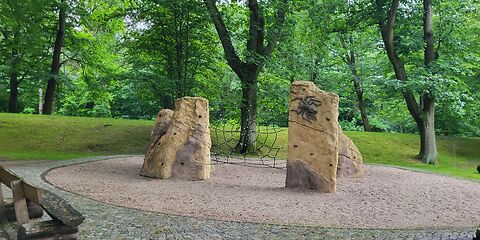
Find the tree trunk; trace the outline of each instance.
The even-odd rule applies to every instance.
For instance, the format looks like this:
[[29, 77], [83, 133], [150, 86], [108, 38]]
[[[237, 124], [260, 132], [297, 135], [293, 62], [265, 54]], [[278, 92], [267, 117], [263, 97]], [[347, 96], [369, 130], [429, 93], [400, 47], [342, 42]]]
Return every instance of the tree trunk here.
[[434, 125], [435, 101], [435, 99], [424, 95], [423, 100], [423, 109], [422, 114], [423, 124], [421, 132], [420, 130], [421, 142], [421, 150], [419, 156], [423, 163], [434, 164], [438, 163], [438, 154], [436, 146], [435, 130]]
[[355, 52], [353, 51], [354, 50], [350, 51], [350, 56], [348, 65], [351, 71], [352, 75], [352, 81], [354, 86], [354, 90], [356, 94], [358, 102], [359, 109], [361, 114], [364, 130], [364, 131], [368, 132], [371, 131], [369, 124], [368, 117], [365, 100], [363, 96], [363, 90], [361, 86], [361, 79], [356, 68]]
[[[18, 87], [20, 83], [18, 79], [18, 71], [17, 67], [19, 62], [19, 58], [18, 53], [16, 49], [12, 49], [11, 56], [11, 63], [9, 84], [10, 90], [8, 112], [13, 113], [17, 113], [18, 111]], [[15, 40], [16, 38], [16, 34], [14, 38]]]
[[[417, 102], [413, 93], [409, 90], [404, 90], [403, 94], [407, 107], [417, 126], [420, 136], [420, 151], [418, 157], [425, 163], [432, 163], [434, 164], [438, 162], [438, 155], [436, 147], [434, 122], [435, 102], [434, 97], [426, 93], [422, 94], [421, 98], [420, 107]], [[403, 63], [397, 55], [395, 51], [394, 38], [394, 33], [395, 19], [399, 5], [399, 0], [392, 0], [387, 20], [380, 19], [379, 24], [381, 31], [382, 37], [388, 57], [394, 69], [395, 73], [396, 79], [407, 82], [407, 75]], [[431, 62], [435, 60], [434, 41], [432, 15], [432, 5], [431, 0], [424, 0], [424, 41], [425, 45], [424, 54], [424, 64], [428, 67]], [[377, 10], [381, 10], [379, 2], [377, 0]]]
[[60, 63], [60, 56], [62, 49], [65, 32], [65, 27], [66, 11], [64, 3], [66, 3], [62, 0], [59, 12], [58, 28], [55, 42], [53, 55], [51, 69], [50, 73], [51, 75], [49, 79], [45, 95], [45, 101], [43, 107], [43, 114], [51, 114], [52, 110], [54, 95], [57, 83], [57, 80], [60, 69], [61, 64]]
[[[434, 121], [435, 109], [435, 97], [425, 92], [422, 96], [422, 110], [423, 130], [424, 134], [421, 134], [421, 150], [418, 157], [425, 163], [434, 164], [438, 163], [438, 155], [436, 145]], [[424, 39], [425, 46], [424, 53], [424, 63], [426, 68], [429, 68], [431, 63], [435, 60], [435, 56], [433, 22], [433, 8], [431, 0], [423, 0], [424, 10], [424, 17], [423, 21]]]
[[271, 31], [275, 33], [270, 35], [266, 45], [265, 44], [265, 24], [264, 17], [257, 0], [248, 0], [249, 16], [249, 35], [246, 46], [248, 54], [247, 61], [243, 62], [238, 55], [233, 44], [228, 30], [217, 7], [215, 0], [204, 0], [205, 5], [213, 22], [222, 44], [227, 62], [232, 69], [241, 80], [242, 86], [241, 127], [240, 139], [236, 149], [245, 154], [250, 149], [255, 148], [256, 132], [257, 100], [257, 78], [267, 58], [271, 56], [273, 50], [280, 38], [281, 29], [285, 21], [286, 10], [288, 0], [283, 0], [276, 13], [275, 22], [272, 26]]
[[241, 153], [246, 153], [255, 149], [256, 133], [257, 101], [257, 80], [258, 74], [250, 74], [247, 79], [242, 79], [242, 91], [241, 120], [241, 124], [240, 139], [237, 145], [236, 149]]
[[10, 92], [9, 99], [8, 112], [13, 113], [17, 113], [18, 111], [17, 107], [18, 99], [18, 85], [19, 87], [18, 76], [16, 70], [12, 69], [12, 71], [10, 74]]

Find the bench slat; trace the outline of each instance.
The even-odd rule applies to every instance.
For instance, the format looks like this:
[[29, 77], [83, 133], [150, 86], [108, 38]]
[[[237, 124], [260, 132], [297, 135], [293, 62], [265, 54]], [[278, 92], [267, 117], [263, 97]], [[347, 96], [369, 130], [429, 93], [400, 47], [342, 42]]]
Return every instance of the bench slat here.
[[7, 222], [8, 220], [6, 216], [6, 205], [4, 201], [3, 190], [1, 185], [3, 184], [0, 181], [0, 224], [3, 224]]
[[75, 209], [63, 199], [55, 194], [51, 192], [46, 190], [42, 190], [43, 198], [41, 205], [45, 211], [49, 214], [52, 219], [56, 220], [68, 226], [74, 227], [80, 225], [84, 221], [85, 217], [79, 212]]
[[[28, 200], [38, 204], [42, 201], [42, 197], [40, 189], [37, 188], [25, 182], [22, 182], [25, 196]], [[1, 166], [0, 169], [0, 181], [8, 187], [11, 188], [11, 183], [14, 181], [21, 181], [23, 180], [11, 171]]]
[[77, 226], [82, 223], [85, 218], [82, 214], [75, 209], [62, 198], [47, 190], [35, 187], [25, 182], [13, 172], [0, 165], [0, 181], [6, 185], [11, 188], [11, 183], [18, 181], [17, 185], [21, 183], [21, 187], [23, 190], [23, 197], [39, 205], [49, 214], [51, 218], [67, 226], [73, 227]]

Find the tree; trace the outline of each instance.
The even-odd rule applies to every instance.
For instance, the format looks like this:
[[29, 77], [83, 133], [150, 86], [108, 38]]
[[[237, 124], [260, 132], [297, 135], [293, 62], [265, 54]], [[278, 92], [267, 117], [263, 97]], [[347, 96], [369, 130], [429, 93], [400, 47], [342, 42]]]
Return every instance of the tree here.
[[256, 140], [257, 97], [257, 89], [258, 85], [257, 80], [260, 73], [267, 60], [271, 55], [274, 48], [279, 40], [282, 27], [284, 25], [287, 8], [287, 0], [281, 0], [276, 12], [275, 22], [270, 30], [266, 34], [264, 10], [260, 5], [257, 0], [248, 0], [249, 18], [249, 23], [248, 38], [246, 44], [246, 55], [244, 60], [241, 59], [232, 42], [231, 36], [216, 5], [216, 0], [203, 0], [206, 6], [222, 44], [227, 62], [232, 69], [239, 78], [242, 85], [241, 121], [240, 139], [237, 148], [242, 153], [247, 152], [249, 148], [253, 147]]
[[[357, 1], [351, 1], [344, 5], [336, 4], [340, 6], [334, 8], [342, 14], [338, 14], [331, 13], [334, 17], [333, 25], [334, 29], [328, 29], [332, 34], [336, 35], [336, 38], [340, 44], [340, 51], [337, 53], [342, 60], [349, 68], [351, 75], [351, 79], [362, 121], [364, 131], [369, 131], [371, 130], [368, 118], [366, 103], [364, 96], [364, 91], [362, 85], [362, 78], [359, 72], [357, 62], [357, 57], [358, 53], [356, 47], [359, 41], [366, 41], [369, 37], [365, 35], [358, 37], [360, 31], [366, 31], [371, 22], [368, 17], [368, 3]], [[339, 16], [340, 19], [335, 19], [335, 16]]]
[[43, 107], [43, 114], [51, 114], [52, 112], [53, 101], [56, 87], [57, 85], [57, 80], [60, 70], [61, 63], [60, 56], [62, 51], [63, 43], [65, 35], [66, 11], [67, 6], [65, 0], [61, 0], [59, 6], [58, 23], [58, 27], [56, 37], [54, 44], [54, 51], [53, 51], [51, 68], [50, 72], [51, 76], [50, 76], [45, 94], [45, 99]]
[[[10, 75], [9, 82], [10, 91], [8, 108], [8, 112], [12, 113], [16, 113], [18, 111], [17, 107], [18, 101], [18, 88], [23, 79], [23, 78], [19, 79], [19, 72], [18, 67], [21, 57], [18, 52], [17, 48], [13, 47], [11, 50], [10, 66], [10, 70], [9, 75]], [[13, 33], [12, 42], [15, 46], [18, 41], [18, 33]], [[10, 37], [7, 31], [3, 32], [4, 39], [8, 40]]]
[[[371, 2], [358, 0], [350, 1], [327, 0], [322, 2], [312, 1], [301, 10], [294, 13], [295, 28], [300, 28], [299, 36], [295, 36], [295, 32], [289, 35], [289, 39], [293, 34], [295, 39], [284, 47], [289, 51], [294, 50], [293, 58], [311, 58], [306, 61], [294, 61], [298, 64], [310, 67], [295, 72], [313, 72], [308, 78], [325, 88], [334, 87], [328, 90], [337, 92], [342, 97], [350, 98], [350, 92], [343, 88], [344, 79], [348, 79], [355, 95], [357, 110], [350, 109], [342, 114], [342, 105], [340, 119], [353, 118], [358, 110], [364, 131], [370, 131], [370, 125], [368, 120], [367, 105], [365, 98], [363, 84], [363, 77], [368, 77], [367, 64], [372, 63], [371, 59], [365, 59], [367, 55], [375, 50], [375, 44], [378, 40], [376, 36], [372, 37], [370, 11], [369, 6]], [[329, 69], [337, 73], [333, 80], [331, 75], [328, 80], [330, 83], [321, 82]], [[350, 105], [347, 101], [342, 101], [343, 106]], [[308, 12], [305, 17], [302, 11]], [[294, 65], [289, 62], [289, 68]], [[299, 45], [301, 49], [297, 50]]]
[[[436, 146], [434, 120], [435, 108], [435, 94], [425, 89], [417, 89], [420, 93], [420, 103], [418, 103], [412, 89], [404, 88], [402, 92], [404, 98], [408, 109], [416, 124], [420, 134], [420, 151], [418, 156], [424, 163], [438, 163], [438, 155]], [[409, 82], [404, 64], [396, 52], [396, 45], [394, 33], [396, 16], [400, 5], [399, 0], [392, 0], [387, 16], [386, 20], [382, 17], [379, 18], [379, 24], [382, 37], [388, 57], [393, 67], [396, 78], [404, 83]], [[424, 63], [427, 70], [435, 59], [434, 41], [433, 24], [432, 19], [433, 15], [432, 4], [430, 0], [423, 0], [423, 31], [425, 47], [424, 48]], [[376, 0], [378, 11], [382, 11], [382, 4]]]
[[126, 10], [131, 6], [129, 0], [98, 1], [94, 0], [84, 0], [74, 5], [70, 5], [67, 23], [74, 27], [67, 27], [62, 54], [62, 69], [61, 80], [55, 95], [58, 100], [57, 113], [64, 115], [107, 117], [113, 116], [111, 108], [114, 97], [122, 94], [117, 91], [116, 86], [123, 84], [120, 80], [127, 70], [122, 65], [123, 61], [122, 56], [125, 51], [123, 37], [125, 33], [125, 22]]
[[[351, 71], [353, 87], [356, 95], [361, 116], [363, 125], [364, 131], [371, 131], [368, 119], [366, 104], [364, 97], [364, 94], [362, 86], [362, 80], [360, 75], [357, 69], [356, 54], [354, 49], [350, 48], [343, 56], [341, 56], [342, 60], [346, 63], [350, 70]], [[348, 40], [348, 44], [353, 45], [353, 37], [350, 36]]]
[[43, 33], [47, 31], [49, 15], [46, 14], [47, 2], [37, 1], [34, 3], [30, 1], [1, 1], [0, 6], [0, 54], [8, 76], [9, 93], [8, 108], [8, 112], [19, 112], [19, 105], [20, 85], [32, 76], [40, 65], [45, 54], [49, 50], [45, 48], [45, 44], [48, 40]]
[[134, 88], [143, 93], [154, 96], [152, 100], [159, 106], [172, 109], [176, 99], [185, 96], [199, 94], [198, 89], [203, 89], [201, 78], [211, 71], [216, 59], [217, 45], [215, 41], [215, 34], [210, 26], [209, 16], [204, 9], [202, 1], [198, 0], [160, 1], [143, 0], [138, 2], [130, 14], [132, 21], [126, 44], [128, 56], [127, 60], [131, 67], [127, 82]]

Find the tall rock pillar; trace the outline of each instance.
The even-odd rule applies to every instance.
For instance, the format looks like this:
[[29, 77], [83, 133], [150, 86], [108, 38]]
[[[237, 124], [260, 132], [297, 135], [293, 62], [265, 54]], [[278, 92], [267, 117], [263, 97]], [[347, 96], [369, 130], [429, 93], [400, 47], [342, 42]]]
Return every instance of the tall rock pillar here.
[[336, 176], [339, 151], [338, 143], [339, 139], [338, 108], [339, 98], [336, 94], [322, 91], [315, 86], [313, 82], [299, 81], [295, 81], [291, 87], [289, 110], [288, 144], [287, 167], [286, 187], [291, 188], [297, 188], [312, 189], [327, 193], [332, 193], [336, 191]]

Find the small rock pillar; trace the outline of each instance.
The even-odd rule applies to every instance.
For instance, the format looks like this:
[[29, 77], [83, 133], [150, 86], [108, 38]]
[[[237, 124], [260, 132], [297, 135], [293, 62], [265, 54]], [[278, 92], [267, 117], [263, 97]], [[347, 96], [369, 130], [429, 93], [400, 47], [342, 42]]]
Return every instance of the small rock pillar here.
[[363, 175], [363, 158], [360, 152], [352, 140], [345, 135], [339, 127], [339, 156], [337, 168], [337, 177], [342, 177], [353, 176], [358, 177]]
[[151, 137], [149, 145], [140, 175], [148, 177], [165, 179], [170, 178], [193, 180], [203, 180], [209, 178], [211, 169], [210, 160], [210, 151], [211, 145], [209, 125], [209, 117], [208, 102], [205, 98], [191, 97], [185, 97], [176, 100], [175, 107], [175, 111], [167, 110], [161, 110], [158, 115]]

